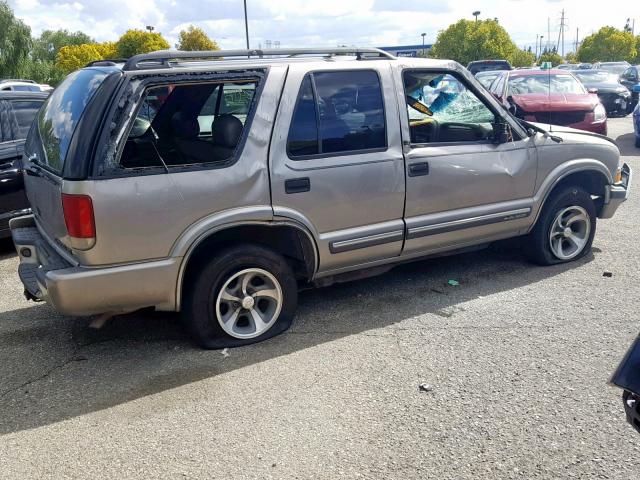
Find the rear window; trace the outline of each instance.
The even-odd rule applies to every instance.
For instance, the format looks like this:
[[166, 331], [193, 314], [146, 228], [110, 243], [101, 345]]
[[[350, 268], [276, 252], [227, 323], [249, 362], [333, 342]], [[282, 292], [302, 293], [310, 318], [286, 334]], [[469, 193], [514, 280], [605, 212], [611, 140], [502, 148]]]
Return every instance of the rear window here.
[[61, 173], [72, 136], [79, 121], [87, 105], [108, 74], [108, 72], [92, 69], [77, 71], [69, 75], [45, 102], [37, 117], [37, 129], [31, 129], [39, 135], [41, 144], [43, 148], [43, 155], [38, 155], [38, 163], [57, 173]]

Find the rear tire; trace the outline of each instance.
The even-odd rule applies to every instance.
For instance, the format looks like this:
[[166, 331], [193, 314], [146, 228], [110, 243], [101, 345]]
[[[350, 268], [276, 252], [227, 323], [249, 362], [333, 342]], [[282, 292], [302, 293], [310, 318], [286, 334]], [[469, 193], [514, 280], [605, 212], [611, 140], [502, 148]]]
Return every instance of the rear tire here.
[[297, 305], [297, 284], [294, 273], [285, 259], [276, 252], [260, 246], [247, 244], [223, 250], [206, 264], [191, 284], [186, 286], [183, 307], [183, 318], [195, 341], [205, 349], [216, 349], [246, 345], [262, 341], [284, 332], [291, 326]]
[[583, 257], [591, 250], [593, 240], [596, 230], [596, 209], [590, 194], [578, 186], [567, 186], [556, 190], [545, 203], [539, 218], [534, 228], [525, 241], [525, 253], [530, 260], [540, 265], [551, 265], [573, 261]]

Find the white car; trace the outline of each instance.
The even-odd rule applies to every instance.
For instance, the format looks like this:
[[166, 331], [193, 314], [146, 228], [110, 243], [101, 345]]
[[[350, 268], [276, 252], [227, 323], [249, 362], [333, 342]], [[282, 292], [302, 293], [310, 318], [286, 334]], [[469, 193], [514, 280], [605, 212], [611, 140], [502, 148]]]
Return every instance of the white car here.
[[53, 90], [52, 86], [45, 84], [39, 84], [33, 80], [15, 79], [7, 79], [3, 80], [0, 80], [0, 91], [19, 91], [44, 92], [48, 92]]

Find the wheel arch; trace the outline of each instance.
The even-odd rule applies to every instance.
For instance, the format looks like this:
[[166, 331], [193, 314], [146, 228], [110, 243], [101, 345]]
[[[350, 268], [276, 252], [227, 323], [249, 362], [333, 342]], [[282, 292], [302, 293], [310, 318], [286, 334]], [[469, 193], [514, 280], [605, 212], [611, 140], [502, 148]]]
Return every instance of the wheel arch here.
[[192, 243], [184, 256], [180, 266], [176, 289], [176, 310], [180, 310], [184, 289], [192, 280], [198, 272], [203, 260], [210, 257], [214, 251], [235, 244], [240, 240], [244, 243], [251, 243], [273, 249], [285, 257], [289, 262], [298, 280], [311, 281], [317, 272], [319, 263], [319, 255], [316, 241], [306, 227], [293, 221], [284, 220], [280, 221], [263, 221], [241, 222], [217, 227], [202, 234]]
[[535, 213], [535, 218], [531, 225], [533, 229], [546, 203], [554, 192], [563, 187], [570, 185], [577, 185], [582, 187], [593, 196], [599, 197], [602, 201], [596, 203], [596, 211], [599, 216], [602, 206], [602, 202], [607, 194], [606, 186], [613, 182], [610, 172], [605, 165], [596, 160], [591, 160], [569, 165], [562, 165], [548, 175], [547, 178], [540, 188], [537, 201], [538, 207]]

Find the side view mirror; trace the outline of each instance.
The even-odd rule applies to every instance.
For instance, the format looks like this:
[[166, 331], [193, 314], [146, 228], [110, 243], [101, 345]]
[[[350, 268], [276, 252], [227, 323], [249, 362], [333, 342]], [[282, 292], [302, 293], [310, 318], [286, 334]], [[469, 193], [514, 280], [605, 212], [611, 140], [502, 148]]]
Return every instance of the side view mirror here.
[[505, 121], [498, 121], [493, 125], [494, 129], [494, 133], [493, 140], [495, 144], [502, 144], [512, 142], [513, 138], [511, 126]]
[[637, 84], [633, 86], [632, 91], [635, 93], [640, 93], [640, 84]]
[[143, 118], [136, 117], [132, 127], [129, 134], [129, 138], [142, 138], [149, 130], [151, 123], [147, 120]]
[[592, 94], [596, 94], [598, 93], [598, 89], [596, 88], [588, 88], [588, 93]]

